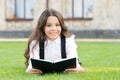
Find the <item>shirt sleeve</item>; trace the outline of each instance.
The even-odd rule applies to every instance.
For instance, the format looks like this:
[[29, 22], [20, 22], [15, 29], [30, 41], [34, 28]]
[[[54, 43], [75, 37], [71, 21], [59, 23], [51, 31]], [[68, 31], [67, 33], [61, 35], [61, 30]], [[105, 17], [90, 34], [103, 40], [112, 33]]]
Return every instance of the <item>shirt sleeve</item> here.
[[72, 37], [66, 38], [66, 50], [67, 58], [71, 58], [76, 57], [76, 66], [77, 68], [81, 66], [80, 65], [78, 61], [77, 47], [76, 43], [75, 42], [75, 38], [74, 40], [75, 36], [75, 35], [70, 36]]
[[29, 49], [30, 51], [29, 52], [30, 56], [28, 62], [29, 65], [28, 66], [26, 70], [26, 72], [28, 72], [30, 68], [31, 70], [32, 66], [31, 61], [30, 59], [34, 57], [34, 51], [32, 51], [33, 46], [35, 43], [35, 41], [32, 41], [30, 44]]

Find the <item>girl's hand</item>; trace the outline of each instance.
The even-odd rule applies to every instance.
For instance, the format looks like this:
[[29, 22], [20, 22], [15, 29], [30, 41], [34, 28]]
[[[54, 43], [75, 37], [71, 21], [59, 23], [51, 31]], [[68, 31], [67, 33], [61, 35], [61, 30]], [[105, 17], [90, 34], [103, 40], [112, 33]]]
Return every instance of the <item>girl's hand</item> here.
[[65, 72], [66, 73], [70, 72], [74, 72], [79, 73], [84, 72], [84, 68], [80, 67], [81, 68], [73, 68], [65, 69], [64, 73]]
[[32, 69], [29, 70], [28, 73], [33, 74], [40, 74], [44, 73], [40, 70], [32, 68]]

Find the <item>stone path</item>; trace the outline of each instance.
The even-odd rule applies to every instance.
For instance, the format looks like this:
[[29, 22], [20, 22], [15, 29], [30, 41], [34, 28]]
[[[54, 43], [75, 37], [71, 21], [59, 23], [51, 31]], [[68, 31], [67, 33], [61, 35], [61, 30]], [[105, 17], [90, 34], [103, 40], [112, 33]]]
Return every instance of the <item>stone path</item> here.
[[[120, 39], [84, 39], [78, 38], [80, 39], [75, 39], [76, 41], [85, 42], [120, 42]], [[28, 41], [28, 38], [0, 38], [0, 42], [23, 42]]]

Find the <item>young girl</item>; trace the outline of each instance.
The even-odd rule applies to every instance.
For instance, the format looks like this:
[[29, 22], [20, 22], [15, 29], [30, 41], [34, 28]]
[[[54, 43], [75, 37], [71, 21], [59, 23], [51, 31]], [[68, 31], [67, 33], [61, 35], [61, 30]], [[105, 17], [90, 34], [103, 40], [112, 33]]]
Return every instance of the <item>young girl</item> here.
[[[27, 48], [24, 55], [25, 55], [26, 61], [25, 63], [27, 67], [26, 72], [31, 73], [41, 74], [43, 72], [40, 70], [36, 69], [32, 68], [32, 67], [31, 63], [30, 58], [34, 58], [39, 59], [41, 57], [46, 60], [54, 61], [57, 60], [62, 59], [61, 56], [61, 39], [62, 37], [60, 36], [64, 36], [65, 38], [65, 49], [66, 53], [65, 55], [66, 57], [64, 58], [71, 58], [76, 57], [78, 59], [77, 51], [76, 49], [77, 47], [75, 42], [74, 39], [75, 36], [70, 34], [68, 34], [68, 32], [67, 28], [64, 23], [63, 18], [60, 13], [52, 9], [46, 9], [41, 15], [38, 21], [37, 27], [35, 29], [32, 33], [29, 39]], [[82, 72], [84, 71], [84, 67], [83, 69], [78, 62], [78, 60], [75, 62], [77, 62], [76, 66], [78, 67], [75, 68], [65, 69], [64, 73], [65, 72]], [[40, 55], [40, 49], [44, 48], [42, 49], [44, 49], [44, 56]], [[40, 46], [39, 45], [43, 44], [44, 42], [44, 47]]]

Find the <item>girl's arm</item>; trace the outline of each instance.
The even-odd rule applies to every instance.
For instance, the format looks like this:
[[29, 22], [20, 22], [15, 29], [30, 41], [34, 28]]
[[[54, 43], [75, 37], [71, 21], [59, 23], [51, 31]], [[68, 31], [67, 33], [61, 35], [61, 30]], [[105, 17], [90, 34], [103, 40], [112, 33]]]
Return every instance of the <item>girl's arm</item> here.
[[72, 35], [71, 37], [66, 39], [66, 48], [67, 58], [76, 57], [77, 58], [76, 61], [76, 68], [73, 68], [67, 69], [63, 72], [84, 72], [84, 68], [80, 66], [78, 59], [77, 49], [77, 45], [76, 45], [74, 37], [76, 36]]
[[28, 73], [33, 74], [42, 74], [42, 71], [37, 69], [32, 68], [28, 70]]
[[73, 68], [65, 69], [64, 73], [65, 71], [65, 73], [72, 72], [80, 73], [85, 71], [83, 67], [78, 67], [80, 68]]
[[31, 60], [30, 59], [33, 58], [40, 58], [35, 54], [39, 54], [39, 50], [36, 48], [33, 49], [33, 52], [32, 49], [33, 45], [34, 47], [35, 41], [32, 41], [30, 45], [30, 53], [29, 51], [30, 57], [28, 63], [29, 63], [29, 64], [26, 70], [27, 73], [36, 74], [42, 74], [42, 71], [37, 69], [32, 68]]

